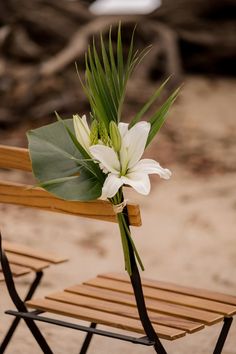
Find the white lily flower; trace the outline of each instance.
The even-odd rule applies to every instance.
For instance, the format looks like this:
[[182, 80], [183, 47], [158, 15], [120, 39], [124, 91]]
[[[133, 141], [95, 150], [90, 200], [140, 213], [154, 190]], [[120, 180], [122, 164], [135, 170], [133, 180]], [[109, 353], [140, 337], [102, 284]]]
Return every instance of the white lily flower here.
[[86, 115], [83, 115], [82, 118], [77, 114], [78, 115], [73, 115], [73, 121], [75, 133], [77, 139], [81, 146], [90, 154], [89, 150], [90, 144], [91, 146], [90, 139], [90, 129], [87, 122]]
[[159, 174], [160, 178], [169, 179], [171, 175], [170, 170], [162, 168], [159, 163], [151, 159], [141, 159], [144, 152], [150, 128], [150, 123], [142, 121], [138, 123], [128, 130], [128, 123], [119, 123], [118, 127], [120, 132], [122, 141], [119, 153], [117, 153], [110, 147], [102, 145], [94, 145], [89, 148], [91, 154], [108, 173], [108, 175], [104, 183], [102, 191], [102, 198], [110, 198], [114, 196], [122, 185], [126, 184], [131, 186], [139, 193], [145, 195], [149, 194], [150, 190], [150, 185], [149, 174]]

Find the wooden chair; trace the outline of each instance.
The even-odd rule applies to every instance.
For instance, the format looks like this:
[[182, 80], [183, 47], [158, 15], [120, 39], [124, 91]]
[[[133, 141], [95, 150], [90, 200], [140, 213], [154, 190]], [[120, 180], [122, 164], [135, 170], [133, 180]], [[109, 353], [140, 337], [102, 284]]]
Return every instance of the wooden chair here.
[[[223, 323], [222, 329], [212, 354], [221, 354], [232, 321], [232, 317], [236, 312], [236, 297], [205, 290], [185, 287], [174, 284], [145, 279], [141, 280], [133, 253], [130, 246], [132, 274], [130, 278], [126, 274], [112, 273], [102, 274], [81, 284], [68, 287], [62, 291], [50, 294], [41, 299], [34, 299], [26, 302], [27, 308], [33, 308], [30, 312], [26, 310], [8, 311], [6, 313], [31, 322], [39, 321], [82, 331], [87, 333], [79, 354], [86, 354], [93, 335], [99, 335], [147, 346], [153, 346], [157, 354], [167, 354], [161, 340], [163, 339], [173, 341], [179, 338], [202, 330], [207, 326], [211, 326], [219, 322]], [[115, 222], [116, 220], [112, 207], [108, 202], [98, 201], [84, 203], [63, 201], [56, 198], [41, 189], [26, 189], [23, 185], [0, 182], [0, 202], [20, 204], [102, 220]], [[8, 156], [9, 168], [20, 168], [19, 160], [23, 164], [28, 160], [27, 150], [13, 149]], [[139, 209], [137, 205], [129, 204], [124, 212], [131, 225], [140, 226], [141, 222]], [[42, 315], [47, 312], [91, 322], [89, 327], [83, 324], [77, 324]], [[7, 260], [2, 251], [2, 265], [7, 276]], [[115, 332], [114, 327], [131, 332], [130, 335]], [[96, 327], [101, 324], [113, 329], [104, 330]], [[51, 349], [44, 346], [43, 353], [52, 353]], [[27, 199], [30, 194], [31, 198]]]
[[[46, 253], [37, 249], [17, 243], [15, 243], [4, 240], [2, 244], [8, 259], [11, 273], [14, 278], [18, 278], [30, 273], [34, 273], [35, 277], [29, 288], [24, 301], [21, 300], [18, 295], [11, 278], [7, 283], [10, 290], [9, 292], [12, 296], [14, 302], [18, 307], [22, 308], [24, 302], [31, 299], [42, 279], [44, 270], [50, 266], [53, 265], [65, 262], [67, 259], [48, 252]], [[21, 319], [16, 317], [12, 323], [0, 345], [0, 353], [4, 353]], [[15, 150], [8, 147], [0, 146], [0, 168], [7, 168], [11, 167], [12, 160], [9, 156]], [[22, 162], [17, 158], [16, 168], [20, 167], [23, 170], [31, 171], [30, 162], [23, 158]], [[3, 191], [7, 184], [3, 182], [4, 183], [0, 183], [0, 193], [1, 195], [0, 200], [2, 200], [4, 192]], [[5, 282], [5, 277], [3, 273], [3, 270], [0, 266], [0, 282]], [[1, 239], [1, 232], [0, 237]]]

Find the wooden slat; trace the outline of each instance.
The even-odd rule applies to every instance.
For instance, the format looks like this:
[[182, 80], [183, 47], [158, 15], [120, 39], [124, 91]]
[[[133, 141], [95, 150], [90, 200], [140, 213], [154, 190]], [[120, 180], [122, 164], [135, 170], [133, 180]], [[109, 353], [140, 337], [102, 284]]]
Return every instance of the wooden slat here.
[[37, 250], [28, 246], [23, 245], [6, 241], [3, 241], [2, 243], [5, 250], [10, 252], [13, 253], [23, 255], [29, 257], [35, 258], [37, 259], [46, 261], [50, 263], [56, 264], [64, 262], [68, 260], [68, 259], [61, 257], [55, 255], [47, 252]]
[[36, 271], [39, 271], [49, 266], [49, 263], [47, 262], [20, 255], [15, 254], [10, 252], [6, 252], [6, 254], [10, 263], [27, 267]]
[[[14, 204], [37, 208], [50, 211], [75, 215], [95, 219], [113, 222], [117, 222], [113, 208], [110, 202], [101, 200], [98, 200], [86, 202], [77, 202], [65, 201], [54, 196], [41, 188], [33, 188], [30, 186], [14, 183], [8, 183], [0, 180], [0, 202], [10, 204]], [[141, 218], [138, 204], [127, 204], [130, 224], [134, 226], [141, 226]]]
[[[32, 270], [26, 267], [21, 266], [13, 264], [10, 264], [11, 271], [14, 277], [17, 277], [25, 275], [31, 272], [32, 272]], [[4, 281], [5, 280], [4, 276], [2, 272], [2, 270], [0, 267], [0, 281]]]
[[[34, 308], [41, 310], [75, 318], [91, 322], [95, 322], [101, 324], [134, 332], [140, 333], [144, 333], [142, 325], [138, 320], [125, 317], [91, 309], [64, 303], [47, 299], [35, 299], [37, 300], [32, 300], [26, 303], [29, 307]], [[154, 328], [159, 337], [164, 339], [173, 340], [184, 336], [187, 332], [173, 328], [165, 326], [159, 325], [154, 325]]]
[[[143, 287], [145, 297], [148, 298], [160, 300], [176, 304], [179, 304], [190, 307], [218, 313], [222, 314], [226, 316], [233, 316], [236, 312], [236, 307], [231, 305], [219, 303], [214, 301], [204, 299], [182, 294], [167, 291], [163, 290]], [[104, 288], [118, 291], [131, 294], [133, 290], [131, 284], [114, 280], [102, 278], [97, 277], [89, 281], [86, 281], [85, 284], [95, 286], [100, 288]]]
[[0, 145], [0, 168], [19, 169], [19, 170], [30, 171], [32, 170], [31, 165], [31, 163], [28, 150], [27, 149], [8, 146]]
[[15, 264], [10, 264], [11, 271], [14, 276], [16, 277], [24, 275], [29, 273], [33, 271], [29, 268], [24, 266], [20, 266]]
[[[160, 289], [169, 291], [177, 293], [184, 294], [215, 301], [221, 302], [227, 304], [236, 305], [236, 296], [230, 295], [208, 290], [189, 287], [187, 287], [175, 284], [162, 281], [150, 280], [151, 279], [142, 278], [142, 282], [143, 286], [144, 286], [156, 289]], [[107, 273], [105, 274], [97, 275], [100, 277], [117, 280], [126, 282], [130, 282], [129, 277], [124, 274], [120, 273]]]
[[[148, 310], [164, 314], [175, 316], [181, 318], [198, 322], [203, 323], [207, 325], [212, 325], [224, 319], [223, 315], [201, 310], [191, 308], [180, 305], [171, 304], [162, 301], [154, 300], [146, 298], [145, 300]], [[66, 288], [65, 291], [105, 300], [110, 301], [115, 303], [126, 304], [132, 306], [136, 306], [134, 295], [122, 293], [105, 289], [100, 289], [95, 287], [83, 285], [77, 285], [72, 287]]]
[[[11, 271], [14, 277], [19, 277], [27, 274], [31, 272], [32, 272], [32, 270], [26, 267], [21, 266], [13, 264], [10, 264]], [[2, 270], [0, 267], [0, 281], [3, 281], [4, 279], [3, 272], [2, 274]]]
[[[67, 292], [61, 292], [48, 295], [46, 298], [49, 299], [80, 306], [109, 313], [115, 314], [126, 317], [137, 319], [139, 320], [139, 316], [137, 308], [130, 306], [107, 301], [102, 300], [80, 295]], [[195, 322], [189, 321], [182, 319], [178, 319], [175, 317], [166, 315], [162, 315], [149, 311], [149, 315], [151, 322], [155, 324], [159, 324], [183, 330], [189, 333], [193, 333], [204, 328], [204, 325]]]

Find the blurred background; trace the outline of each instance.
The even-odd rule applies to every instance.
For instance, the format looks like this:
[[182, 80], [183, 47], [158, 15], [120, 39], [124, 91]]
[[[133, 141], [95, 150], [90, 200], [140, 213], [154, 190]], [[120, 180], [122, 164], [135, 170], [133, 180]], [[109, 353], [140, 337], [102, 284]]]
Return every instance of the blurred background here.
[[[167, 122], [146, 154], [172, 170], [173, 175], [170, 181], [161, 181], [156, 177], [152, 178], [152, 193], [146, 198], [132, 193], [132, 198], [142, 205], [143, 227], [132, 231], [146, 267], [145, 276], [213, 289], [236, 294], [235, 270], [236, 266], [236, 116], [236, 0], [99, 0], [95, 1], [43, 0], [0, 0], [0, 144], [27, 146], [25, 131], [55, 121], [54, 110], [64, 117], [69, 117], [75, 113], [89, 113], [89, 107], [76, 74], [75, 61], [83, 78], [84, 54], [93, 37], [102, 32], [106, 36], [111, 25], [116, 29], [118, 21], [122, 21], [124, 47], [128, 44], [134, 25], [137, 24], [135, 39], [137, 50], [152, 44], [152, 50], [136, 70], [129, 84], [122, 118], [128, 121], [161, 82], [172, 75], [163, 99], [178, 86], [183, 84], [180, 96], [171, 110]], [[1, 205], [0, 227], [6, 238], [47, 249], [50, 241], [53, 236], [55, 251], [71, 256], [71, 262], [59, 269], [51, 270], [40, 290], [42, 294], [61, 288], [61, 269], [66, 286], [93, 276], [98, 272], [123, 269], [120, 241], [115, 225], [106, 225], [75, 218]], [[175, 354], [208, 353], [217, 336], [215, 329], [179, 341], [175, 348], [169, 347]], [[73, 353], [77, 347], [78, 334], [45, 326], [44, 331], [51, 341], [56, 353]], [[26, 330], [22, 325], [8, 353], [33, 353], [30, 346], [34, 344], [34, 353], [41, 353], [30, 338], [23, 342]], [[146, 349], [133, 347], [123, 343], [116, 343], [111, 353], [146, 353]], [[110, 342], [99, 337], [89, 353], [110, 353]], [[234, 354], [236, 345], [235, 325], [227, 344], [225, 353]], [[1, 318], [5, 308], [12, 308], [6, 292], [3, 301], [1, 297]], [[19, 178], [19, 172], [6, 172], [12, 179]], [[58, 344], [58, 333], [70, 340]], [[25, 291], [25, 280], [18, 283], [20, 290]], [[0, 177], [7, 174], [0, 171]], [[4, 324], [9, 320], [5, 315]], [[27, 180], [28, 176], [20, 175]]]
[[[167, 95], [175, 87], [183, 83], [182, 96], [176, 106], [184, 109], [181, 115], [175, 114], [163, 131], [165, 142], [165, 153], [164, 160], [183, 162], [191, 170], [197, 170], [204, 173], [210, 170], [235, 170], [235, 165], [229, 156], [235, 141], [232, 128], [225, 121], [234, 109], [235, 101], [232, 97], [236, 72], [236, 29], [235, 12], [236, 2], [232, 0], [185, 0], [140, 0], [136, 1], [112, 0], [84, 1], [54, 0], [5, 0], [0, 2], [0, 132], [1, 142], [21, 146], [26, 144], [25, 133], [30, 127], [36, 127], [55, 120], [54, 111], [58, 111], [63, 117], [68, 117], [75, 113], [88, 113], [89, 107], [75, 71], [75, 61], [83, 77], [84, 54], [91, 39], [100, 32], [108, 33], [110, 25], [116, 28], [118, 21], [122, 20], [124, 41], [128, 42], [134, 25], [138, 24], [136, 34], [136, 45], [139, 50], [151, 44], [153, 49], [135, 72], [129, 85], [123, 117], [128, 120], [136, 110], [165, 78], [172, 74], [172, 78]], [[207, 111], [200, 111], [204, 104]], [[220, 115], [218, 120], [214, 110]], [[218, 123], [224, 126], [217, 128]], [[190, 109], [185, 113], [188, 105]]]

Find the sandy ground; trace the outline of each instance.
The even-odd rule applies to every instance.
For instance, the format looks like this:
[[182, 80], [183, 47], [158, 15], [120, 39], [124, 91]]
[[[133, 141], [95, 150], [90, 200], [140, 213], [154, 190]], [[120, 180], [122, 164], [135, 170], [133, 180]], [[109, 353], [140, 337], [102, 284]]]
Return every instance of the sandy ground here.
[[[149, 154], [157, 158], [174, 172], [170, 181], [161, 181], [156, 177], [152, 178], [153, 186], [150, 196], [144, 197], [128, 192], [128, 199], [140, 203], [142, 212], [143, 227], [132, 229], [135, 241], [145, 265], [145, 276], [190, 285], [236, 294], [236, 279], [235, 275], [236, 259], [236, 221], [235, 214], [236, 210], [235, 121], [236, 97], [235, 93], [236, 83], [232, 81], [220, 80], [214, 81], [210, 80], [189, 78], [186, 82], [183, 95], [172, 112], [172, 118]], [[96, 222], [75, 217], [12, 206], [1, 205], [0, 227], [5, 238], [41, 248], [47, 250], [49, 246], [55, 252], [69, 257], [71, 262], [51, 268], [47, 271], [37, 296], [49, 293], [92, 277], [100, 272], [115, 271], [123, 271], [123, 262], [118, 231], [115, 224]], [[172, 343], [164, 342], [169, 352], [175, 354], [207, 354], [212, 350], [221, 326], [218, 325]], [[73, 331], [41, 324], [40, 325], [56, 354], [65, 354], [76, 353], [84, 335]], [[154, 353], [153, 349], [97, 337], [92, 342], [89, 353], [94, 354], [122, 353], [126, 354]], [[9, 354], [38, 354], [40, 351], [22, 322], [8, 350]], [[1, 285], [0, 315], [1, 319], [0, 332], [2, 336], [11, 319], [3, 313], [4, 309], [12, 308], [6, 289]], [[225, 354], [235, 354], [236, 342], [236, 325], [234, 324], [224, 350]], [[23, 295], [31, 276], [17, 280], [18, 289]], [[1, 172], [1, 177], [9, 176], [14, 179], [19, 177], [19, 173], [11, 173]], [[12, 137], [8, 144], [15, 143]]]

